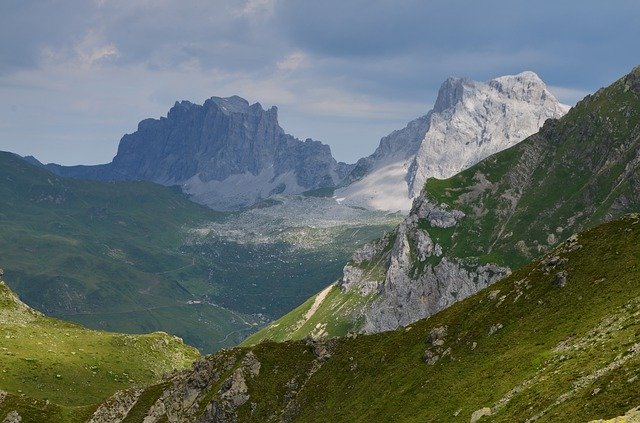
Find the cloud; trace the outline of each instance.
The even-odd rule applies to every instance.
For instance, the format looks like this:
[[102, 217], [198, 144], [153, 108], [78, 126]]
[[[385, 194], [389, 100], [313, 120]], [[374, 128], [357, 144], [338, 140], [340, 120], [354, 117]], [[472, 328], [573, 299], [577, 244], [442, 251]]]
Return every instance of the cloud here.
[[297, 51], [287, 56], [276, 64], [277, 67], [280, 71], [291, 72], [308, 65], [308, 60], [306, 55], [302, 51]]
[[248, 18], [269, 16], [273, 14], [275, 6], [275, 0], [247, 0], [243, 6], [239, 11], [238, 15], [244, 17], [248, 17]]
[[175, 0], [60, 0], [53, 2], [28, 0], [4, 2], [0, 15], [0, 147], [69, 163], [108, 161], [114, 152], [121, 134], [134, 130], [139, 119], [164, 115], [175, 100], [186, 99], [200, 103], [212, 95], [225, 96], [237, 94], [267, 106], [278, 105], [283, 129], [300, 136], [320, 139], [331, 144], [343, 160], [354, 160], [373, 151], [380, 137], [427, 111], [442, 81], [449, 75], [467, 76], [481, 81], [527, 69], [536, 71], [562, 101], [572, 104], [585, 94], [613, 81], [636, 65], [636, 40], [640, 38], [640, 3], [624, 0], [613, 6], [598, 0], [584, 0], [578, 9], [570, 2], [539, 1], [534, 8], [523, 0], [470, 2], [466, 1], [398, 0], [192, 0], [186, 3]]

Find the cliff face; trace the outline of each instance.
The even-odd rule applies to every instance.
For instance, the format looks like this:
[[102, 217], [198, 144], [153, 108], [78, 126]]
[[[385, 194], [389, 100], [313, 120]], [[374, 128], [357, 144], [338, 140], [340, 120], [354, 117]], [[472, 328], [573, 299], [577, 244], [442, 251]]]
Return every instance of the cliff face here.
[[[316, 315], [324, 317], [306, 320], [297, 316], [305, 311], [303, 306], [251, 337], [250, 343], [265, 339], [297, 339], [308, 335], [339, 336], [351, 331], [378, 332], [405, 326], [418, 319], [428, 317], [487, 286], [545, 253], [573, 234], [626, 213], [640, 210], [640, 67], [607, 88], [585, 98], [559, 120], [547, 120], [539, 132], [505, 151], [499, 152], [448, 179], [428, 179], [405, 221], [383, 238], [365, 246], [354, 254], [332, 292], [319, 306]], [[288, 327], [290, 321], [304, 322], [301, 327]]]
[[[623, 414], [637, 404], [640, 366], [640, 341], [637, 318], [640, 308], [639, 266], [629, 266], [640, 254], [640, 223], [638, 213], [584, 232], [557, 246], [547, 255], [478, 293], [427, 319], [415, 322], [405, 329], [373, 335], [350, 334], [340, 339], [272, 342], [224, 350], [196, 362], [191, 369], [169, 375], [162, 383], [139, 391], [121, 393], [102, 403], [91, 422], [234, 422], [469, 421], [508, 421], [585, 421]], [[427, 214], [435, 225], [448, 225], [456, 213], [434, 210]]]
[[377, 332], [396, 328], [433, 314], [493, 283], [578, 231], [640, 208], [640, 67], [612, 85], [583, 100], [562, 119], [548, 121], [538, 133], [510, 149], [497, 154], [447, 180], [430, 179], [414, 202], [408, 218], [382, 241], [373, 244], [356, 253], [346, 268], [339, 285], [345, 294], [354, 289], [364, 296], [373, 294], [375, 298], [364, 309], [364, 332]]
[[340, 182], [349, 170], [350, 166], [334, 161], [329, 146], [312, 140], [301, 141], [285, 133], [278, 123], [276, 106], [265, 111], [259, 103], [251, 105], [240, 97], [221, 98], [213, 97], [200, 106], [186, 101], [176, 103], [166, 117], [141, 121], [135, 133], [126, 135], [121, 139], [117, 154], [111, 163], [107, 165], [63, 167], [50, 164], [49, 169], [64, 176], [104, 180], [145, 180], [167, 185], [178, 185], [197, 202], [219, 210], [231, 210], [250, 205], [275, 193], [295, 194], [314, 189], [333, 186]]
[[560, 118], [567, 112], [568, 106], [562, 105], [547, 89], [543, 81], [534, 72], [524, 72], [519, 74], [500, 77], [487, 82], [479, 82], [464, 78], [449, 78], [441, 86], [433, 109], [424, 116], [409, 123], [406, 127], [383, 138], [374, 154], [359, 161], [347, 181], [349, 185], [336, 192], [346, 202], [384, 210], [409, 210], [413, 198], [418, 196], [427, 178], [432, 177], [443, 179], [450, 177], [489, 156], [514, 145], [537, 131], [548, 118]]

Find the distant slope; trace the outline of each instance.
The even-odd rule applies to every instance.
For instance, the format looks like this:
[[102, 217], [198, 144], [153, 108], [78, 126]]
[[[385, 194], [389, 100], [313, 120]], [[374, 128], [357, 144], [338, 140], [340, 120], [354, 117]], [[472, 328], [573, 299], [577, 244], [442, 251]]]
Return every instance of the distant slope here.
[[[179, 369], [187, 368], [200, 355], [195, 348], [187, 346], [178, 338], [159, 332], [146, 335], [129, 335], [96, 331], [42, 315], [24, 304], [14, 295], [4, 282], [0, 280], [0, 390], [42, 401], [48, 400], [60, 407], [72, 407], [89, 406], [103, 400], [118, 390], [135, 386], [143, 386], [160, 380], [163, 374]], [[11, 409], [13, 401], [0, 395], [0, 419], [4, 417]]]
[[219, 219], [220, 214], [191, 202], [183, 195], [161, 186], [146, 182], [110, 183], [65, 179], [30, 165], [12, 153], [0, 153], [0, 265], [4, 267], [12, 288], [30, 305], [46, 313], [94, 327], [119, 331], [144, 332], [163, 330], [177, 334], [193, 345], [208, 351], [235, 344], [244, 332], [253, 330], [255, 319], [212, 305], [187, 303], [200, 298], [190, 291], [208, 282], [209, 266], [179, 251], [187, 230], [201, 223]]
[[[599, 226], [562, 244], [543, 258], [521, 268], [508, 277], [437, 314], [396, 331], [323, 341], [263, 343], [251, 348], [238, 348], [221, 352], [198, 362], [192, 370], [176, 375], [163, 384], [144, 390], [143, 399], [132, 407], [127, 422], [155, 421], [215, 421], [362, 422], [379, 421], [412, 422], [439, 421], [456, 422], [483, 421], [504, 422], [580, 422], [623, 415], [640, 403], [640, 249], [640, 215], [635, 215]], [[117, 407], [117, 400], [104, 407]]]
[[[542, 254], [575, 233], [628, 212], [640, 210], [640, 66], [628, 75], [581, 101], [561, 119], [548, 121], [538, 133], [509, 149], [494, 155], [451, 178], [444, 180], [429, 179], [422, 194], [416, 201], [408, 218], [385, 238], [370, 244], [355, 254], [339, 281], [341, 295], [361, 298], [348, 308], [339, 307], [346, 299], [337, 294], [319, 308], [335, 309], [330, 319], [341, 322], [339, 331], [326, 330], [328, 335], [343, 335], [346, 330], [373, 332], [394, 329], [430, 315], [485, 287]], [[288, 330], [277, 322], [279, 340]], [[298, 328], [292, 327], [289, 332], [305, 336]], [[318, 325], [331, 327], [328, 321], [319, 321]], [[295, 321], [293, 316], [285, 316], [286, 321]]]

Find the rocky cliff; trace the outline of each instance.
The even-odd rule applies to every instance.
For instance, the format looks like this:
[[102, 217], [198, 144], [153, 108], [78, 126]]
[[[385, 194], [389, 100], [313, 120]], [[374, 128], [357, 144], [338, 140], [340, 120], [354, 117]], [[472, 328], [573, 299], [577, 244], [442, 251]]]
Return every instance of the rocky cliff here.
[[628, 75], [582, 100], [563, 119], [547, 121], [539, 132], [511, 148], [491, 156], [447, 180], [429, 179], [404, 222], [382, 239], [364, 247], [353, 255], [335, 289], [318, 308], [317, 314], [324, 317], [313, 321], [314, 326], [288, 330], [283, 322], [301, 320], [288, 315], [252, 338], [252, 342], [277, 335], [279, 340], [319, 333], [315, 327], [323, 327], [322, 336], [344, 335], [347, 330], [374, 332], [394, 329], [430, 315], [489, 285], [547, 251], [576, 232], [640, 208], [640, 66]]
[[[640, 222], [637, 214], [603, 225], [565, 241], [547, 255], [484, 290], [427, 319], [421, 320], [402, 330], [373, 335], [350, 335], [341, 339], [300, 341], [279, 343], [266, 342], [250, 347], [225, 350], [196, 362], [191, 369], [169, 375], [162, 383], [137, 391], [119, 394], [104, 403], [93, 416], [92, 422], [268, 422], [439, 421], [453, 422], [516, 421], [585, 421], [621, 415], [637, 405], [640, 382], [640, 337], [636, 318], [640, 312], [639, 266], [630, 266], [640, 252]], [[435, 224], [449, 222], [456, 217], [435, 209], [431, 214]], [[558, 283], [558, 274], [566, 275], [564, 284]]]
[[[495, 155], [448, 180], [431, 179], [414, 202], [409, 216], [377, 250], [365, 247], [369, 254], [364, 261], [362, 251], [355, 254], [339, 285], [344, 292], [357, 288], [363, 295], [375, 291], [376, 299], [365, 309], [362, 330], [372, 332], [394, 329], [435, 313], [491, 284], [577, 231], [640, 208], [640, 67], [611, 86], [583, 100], [561, 120], [548, 120], [541, 131], [511, 149]], [[376, 287], [370, 277], [351, 277], [358, 273], [352, 267], [367, 268], [371, 262], [380, 267]], [[438, 99], [446, 105], [449, 99]], [[523, 91], [512, 95], [522, 97]]]
[[500, 77], [484, 83], [464, 78], [449, 78], [441, 86], [433, 109], [424, 116], [409, 123], [404, 129], [394, 132], [381, 140], [379, 147], [371, 156], [360, 160], [347, 180], [350, 184], [335, 193], [346, 202], [384, 210], [410, 210], [412, 200], [419, 194], [427, 178], [431, 177], [445, 179], [473, 165], [488, 156], [512, 146], [537, 131], [548, 118], [560, 118], [567, 112], [568, 106], [562, 105], [547, 89], [543, 81], [534, 72], [524, 72], [519, 74]]
[[63, 176], [104, 180], [146, 180], [170, 186], [177, 185], [195, 201], [219, 210], [231, 210], [250, 205], [275, 193], [295, 194], [314, 189], [333, 186], [340, 182], [350, 170], [350, 166], [334, 161], [329, 146], [310, 139], [301, 141], [285, 133], [278, 123], [276, 106], [265, 111], [259, 103], [251, 105], [244, 99], [236, 96], [227, 98], [211, 97], [202, 106], [186, 101], [176, 102], [165, 118], [143, 120], [135, 133], [126, 135], [121, 139], [117, 154], [111, 163], [105, 165], [64, 167], [56, 165], [47, 165], [48, 169]]

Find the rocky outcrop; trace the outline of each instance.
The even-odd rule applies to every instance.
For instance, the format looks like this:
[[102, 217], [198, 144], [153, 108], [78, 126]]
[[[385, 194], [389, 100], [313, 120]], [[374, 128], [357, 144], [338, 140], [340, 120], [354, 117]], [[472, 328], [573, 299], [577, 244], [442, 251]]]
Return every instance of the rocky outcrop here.
[[276, 106], [265, 111], [259, 103], [251, 105], [244, 99], [235, 96], [227, 98], [211, 97], [202, 106], [186, 101], [176, 102], [166, 116], [159, 119], [146, 119], [139, 123], [137, 131], [122, 138], [116, 155], [111, 163], [103, 165], [66, 167], [47, 164], [48, 169], [63, 176], [103, 180], [146, 180], [170, 186], [177, 185], [195, 201], [219, 210], [239, 209], [275, 194], [295, 194], [314, 189], [333, 186], [339, 183], [353, 167], [335, 162], [329, 146], [310, 139], [301, 141], [285, 133], [278, 123]]
[[122, 422], [140, 397], [142, 390], [136, 389], [126, 391], [120, 391], [113, 395], [109, 400], [102, 403], [94, 413], [88, 423], [117, 423]]
[[[637, 91], [640, 67], [610, 86], [582, 99], [563, 119], [543, 121], [544, 114], [563, 111], [548, 94], [537, 77], [530, 73], [496, 79], [488, 83], [489, 90], [481, 95], [486, 111], [477, 111], [500, 133], [516, 134], [509, 129], [519, 119], [542, 126], [541, 130], [508, 151], [490, 156], [477, 165], [448, 179], [427, 185], [415, 200], [408, 217], [384, 241], [362, 248], [347, 266], [340, 284], [343, 291], [355, 290], [375, 297], [368, 298], [358, 319], [365, 322], [359, 329], [368, 332], [392, 330], [433, 314], [493, 283], [537, 256], [547, 252], [571, 234], [637, 209], [640, 205], [640, 131], [638, 127], [640, 96]], [[455, 113], [476, 106], [479, 93], [472, 81], [452, 79], [446, 82], [435, 106], [428, 135], [435, 128], [434, 121], [439, 112]], [[571, 269], [564, 267], [566, 260], [552, 255], [541, 263], [556, 287], [562, 288], [572, 283]], [[496, 96], [542, 106], [543, 113], [533, 114], [527, 113], [512, 121], [503, 114], [509, 107], [495, 109]], [[567, 241], [566, 248], [572, 251], [582, 248], [573, 235]], [[443, 119], [441, 127], [454, 134], [460, 128]], [[491, 145], [491, 138], [478, 138], [478, 145]], [[447, 173], [442, 163], [436, 163], [434, 169]], [[501, 328], [496, 325], [490, 332], [494, 334]], [[461, 152], [455, 159], [466, 158]], [[516, 140], [510, 134], [505, 140]]]
[[560, 117], [567, 112], [568, 106], [562, 105], [547, 89], [542, 80], [534, 72], [524, 72], [519, 74], [500, 77], [485, 83], [462, 78], [449, 78], [442, 85], [433, 109], [423, 116], [410, 122], [405, 128], [394, 132], [381, 139], [379, 146], [371, 156], [359, 160], [354, 169], [343, 183], [344, 187], [336, 190], [336, 195], [341, 201], [377, 209], [394, 211], [399, 210], [406, 211], [410, 209], [412, 199], [418, 196], [427, 178], [432, 177], [441, 179], [449, 177], [471, 166], [486, 157], [511, 146], [537, 131], [547, 119]]
[[442, 85], [431, 116], [429, 128], [411, 165], [407, 177], [411, 198], [419, 195], [428, 177], [445, 179], [477, 163], [486, 157], [503, 150], [521, 141], [538, 131], [547, 119], [556, 119], [567, 113], [569, 107], [561, 104], [547, 89], [544, 83], [535, 73], [528, 71], [515, 75], [508, 75], [483, 83], [463, 78], [450, 78]]
[[393, 232], [376, 242], [364, 247], [355, 253], [352, 260], [345, 268], [339, 287], [345, 292], [355, 289], [362, 295], [376, 294], [376, 299], [363, 310], [364, 323], [361, 329], [365, 334], [392, 330], [432, 315], [482, 289], [510, 273], [510, 269], [492, 264], [475, 265], [456, 258], [443, 256], [443, 248], [430, 237], [428, 228], [452, 228], [466, 215], [460, 211], [449, 208], [446, 204], [439, 205], [432, 203], [423, 195], [415, 200], [410, 215]]
[[2, 423], [20, 423], [22, 422], [22, 418], [18, 412], [14, 410], [14, 411], [9, 412], [3, 420]]

